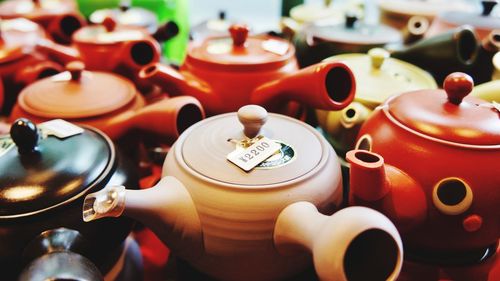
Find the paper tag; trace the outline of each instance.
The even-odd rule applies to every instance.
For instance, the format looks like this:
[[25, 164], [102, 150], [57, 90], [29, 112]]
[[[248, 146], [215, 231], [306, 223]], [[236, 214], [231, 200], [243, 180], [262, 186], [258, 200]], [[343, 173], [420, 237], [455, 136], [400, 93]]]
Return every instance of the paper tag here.
[[243, 150], [238, 149], [228, 154], [227, 157], [228, 160], [242, 169], [247, 172], [251, 170], [265, 160], [271, 156], [277, 151], [281, 148], [281, 145], [265, 137], [263, 137], [249, 147]]
[[41, 130], [48, 135], [53, 135], [58, 138], [62, 139], [83, 133], [84, 129], [78, 126], [64, 120], [60, 119], [56, 119], [49, 121], [45, 122], [38, 125]]
[[6, 135], [4, 136], [0, 136], [0, 157], [6, 153], [15, 146], [15, 144], [11, 138], [10, 135]]
[[267, 51], [274, 53], [278, 55], [285, 55], [287, 52], [289, 48], [289, 44], [290, 43], [272, 39], [269, 39], [262, 42], [262, 48]]

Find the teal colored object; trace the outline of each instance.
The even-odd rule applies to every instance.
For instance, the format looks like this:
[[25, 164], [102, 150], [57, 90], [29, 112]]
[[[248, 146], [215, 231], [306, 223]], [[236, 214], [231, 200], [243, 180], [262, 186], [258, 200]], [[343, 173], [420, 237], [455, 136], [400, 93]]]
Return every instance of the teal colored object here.
[[[132, 0], [126, 2], [131, 2], [131, 7], [141, 7], [149, 10], [156, 14], [157, 17], [160, 24], [170, 20], [175, 22], [179, 28], [179, 34], [163, 44], [163, 57], [168, 62], [176, 64], [181, 64], [184, 60], [189, 39], [188, 5], [187, 0]], [[77, 0], [81, 12], [88, 18], [92, 12], [96, 10], [110, 8], [118, 8], [122, 0]]]

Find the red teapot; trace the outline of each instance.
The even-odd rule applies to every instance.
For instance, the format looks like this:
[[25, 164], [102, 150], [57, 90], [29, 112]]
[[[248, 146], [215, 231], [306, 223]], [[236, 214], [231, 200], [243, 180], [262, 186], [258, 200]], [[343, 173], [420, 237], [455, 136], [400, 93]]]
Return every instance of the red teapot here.
[[248, 36], [249, 29], [243, 25], [232, 25], [229, 30], [231, 36], [211, 37], [200, 43], [191, 43], [185, 63], [177, 70], [166, 65], [154, 64], [144, 67], [139, 74], [140, 79], [153, 82], [160, 86], [170, 95], [190, 95], [196, 97], [204, 107], [209, 115], [237, 111], [241, 106], [251, 103], [262, 105], [273, 111], [283, 111], [287, 106], [289, 101], [296, 101], [311, 107], [332, 110], [339, 110], [351, 102], [354, 97], [355, 87], [353, 74], [347, 66], [340, 62], [328, 62], [318, 64], [299, 70], [295, 56], [295, 49], [290, 43], [282, 39], [265, 35], [253, 36]]
[[[371, 206], [387, 215], [396, 225], [402, 236], [405, 245], [406, 269], [403, 265], [403, 280], [498, 280], [500, 269], [496, 254], [500, 232], [500, 194], [498, 190], [500, 182], [497, 165], [500, 154], [500, 108], [498, 104], [467, 96], [473, 88], [472, 77], [462, 73], [453, 73], [446, 78], [442, 90], [423, 90], [404, 93], [390, 98], [374, 112], [361, 128], [356, 150], [348, 152], [346, 158], [351, 163], [350, 178], [350, 204]], [[416, 271], [414, 264], [419, 264]]]

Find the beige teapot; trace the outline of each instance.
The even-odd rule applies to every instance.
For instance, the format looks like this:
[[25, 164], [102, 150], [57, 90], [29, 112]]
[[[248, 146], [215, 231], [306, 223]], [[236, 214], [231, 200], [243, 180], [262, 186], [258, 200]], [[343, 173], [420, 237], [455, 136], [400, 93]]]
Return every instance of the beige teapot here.
[[342, 200], [342, 182], [339, 163], [334, 151], [324, 138], [313, 128], [295, 119], [277, 114], [269, 114], [261, 106], [249, 105], [239, 109], [238, 113], [227, 113], [206, 119], [192, 126], [180, 136], [167, 156], [163, 169], [163, 179], [154, 187], [139, 191], [113, 186], [87, 196], [83, 208], [83, 217], [86, 222], [103, 217], [129, 216], [144, 223], [177, 255], [186, 260], [200, 271], [220, 280], [280, 280], [301, 272], [313, 263], [320, 280], [395, 280], [399, 273], [402, 259], [402, 245], [398, 232], [390, 220], [372, 209], [361, 207], [351, 207], [338, 211]]

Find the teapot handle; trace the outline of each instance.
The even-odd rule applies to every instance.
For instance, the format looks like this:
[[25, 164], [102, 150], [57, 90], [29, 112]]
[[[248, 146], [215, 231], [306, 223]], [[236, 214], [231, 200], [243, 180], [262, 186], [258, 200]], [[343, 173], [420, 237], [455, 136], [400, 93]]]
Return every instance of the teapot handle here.
[[274, 243], [278, 251], [284, 255], [306, 250], [312, 252], [316, 272], [321, 280], [325, 281], [334, 280], [396, 280], [402, 265], [402, 241], [395, 227], [389, 219], [377, 211], [364, 207], [351, 207], [343, 209], [330, 216], [319, 213], [315, 206], [308, 202], [296, 202], [286, 207], [279, 215], [274, 230]]

